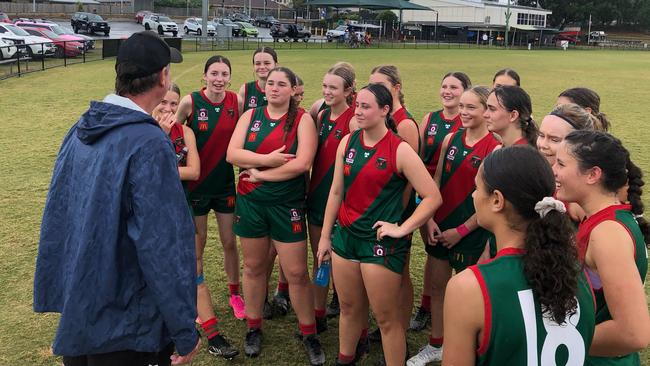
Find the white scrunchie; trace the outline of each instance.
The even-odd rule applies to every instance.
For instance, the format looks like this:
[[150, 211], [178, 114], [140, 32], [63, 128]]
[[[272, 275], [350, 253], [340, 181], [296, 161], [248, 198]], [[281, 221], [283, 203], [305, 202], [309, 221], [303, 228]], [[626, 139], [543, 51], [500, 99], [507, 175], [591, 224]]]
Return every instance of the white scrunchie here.
[[555, 210], [561, 213], [566, 213], [566, 208], [563, 202], [559, 201], [552, 197], [545, 197], [535, 205], [535, 211], [539, 214], [541, 218], [544, 218], [550, 211]]

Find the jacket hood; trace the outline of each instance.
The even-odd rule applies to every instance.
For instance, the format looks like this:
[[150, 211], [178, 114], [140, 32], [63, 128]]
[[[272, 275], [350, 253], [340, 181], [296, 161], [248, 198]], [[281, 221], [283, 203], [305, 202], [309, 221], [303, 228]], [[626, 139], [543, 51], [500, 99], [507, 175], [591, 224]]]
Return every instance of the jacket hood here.
[[92, 144], [109, 131], [115, 128], [130, 124], [140, 123], [158, 125], [156, 121], [149, 115], [139, 111], [109, 103], [99, 102], [94, 102], [91, 102], [89, 110], [82, 115], [77, 124], [77, 129], [76, 134], [80, 141], [87, 145]]

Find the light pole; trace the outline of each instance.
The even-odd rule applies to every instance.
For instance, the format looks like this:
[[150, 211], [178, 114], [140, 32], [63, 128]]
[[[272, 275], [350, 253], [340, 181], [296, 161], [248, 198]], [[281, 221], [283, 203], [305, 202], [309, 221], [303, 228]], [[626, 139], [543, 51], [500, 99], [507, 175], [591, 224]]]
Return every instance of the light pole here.
[[432, 10], [435, 11], [436, 17], [434, 28], [434, 34], [435, 40], [437, 43], [438, 39], [438, 35], [437, 32], [439, 17], [439, 12], [436, 10]]
[[505, 39], [504, 37], [505, 43], [505, 47], [508, 48], [508, 37], [510, 26], [510, 18], [512, 14], [511, 15], [510, 6], [510, 0], [507, 0], [507, 9], [505, 14], [506, 20], [506, 26]]

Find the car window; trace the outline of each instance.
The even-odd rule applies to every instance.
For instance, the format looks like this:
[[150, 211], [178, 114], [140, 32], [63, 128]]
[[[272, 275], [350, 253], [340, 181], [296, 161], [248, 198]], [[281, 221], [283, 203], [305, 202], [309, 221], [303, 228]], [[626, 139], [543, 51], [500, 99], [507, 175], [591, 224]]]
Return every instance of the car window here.
[[91, 21], [95, 21], [95, 22], [99, 21], [103, 21], [103, 20], [100, 15], [92, 14], [88, 16], [88, 19]]
[[7, 33], [7, 29], [6, 31], [3, 27], [0, 27], [0, 33]]
[[8, 30], [16, 35], [21, 36], [29, 36], [30, 34], [26, 32], [22, 29], [16, 26], [12, 25], [5, 25], [6, 29], [8, 29]]
[[345, 31], [347, 28], [347, 26], [343, 25], [338, 26], [335, 30], [340, 31]]
[[64, 35], [66, 34], [65, 30], [61, 27], [57, 25], [52, 25], [51, 27], [50, 25], [50, 30], [54, 33], [58, 35]]
[[41, 36], [41, 35], [37, 30], [31, 29], [26, 29], [25, 31], [29, 33], [31, 35], [37, 36]]
[[168, 17], [162, 16], [158, 18], [158, 21], [161, 22], [172, 22], [170, 18]]

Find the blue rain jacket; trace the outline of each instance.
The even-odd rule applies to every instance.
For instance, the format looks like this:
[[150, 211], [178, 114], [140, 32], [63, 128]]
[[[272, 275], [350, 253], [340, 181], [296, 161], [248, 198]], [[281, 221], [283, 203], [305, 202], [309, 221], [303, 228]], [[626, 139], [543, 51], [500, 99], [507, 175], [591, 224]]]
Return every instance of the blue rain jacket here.
[[189, 353], [198, 341], [194, 321], [196, 317], [196, 303], [194, 226], [178, 173], [175, 154], [171, 142], [151, 116], [139, 111], [103, 102], [92, 102], [90, 108], [70, 130], [64, 140], [55, 163], [51, 184], [44, 209], [34, 283], [34, 311], [39, 312], [57, 312], [62, 314], [52, 349], [56, 355], [73, 356], [127, 350], [143, 352], [158, 352], [172, 341], [181, 355]]

